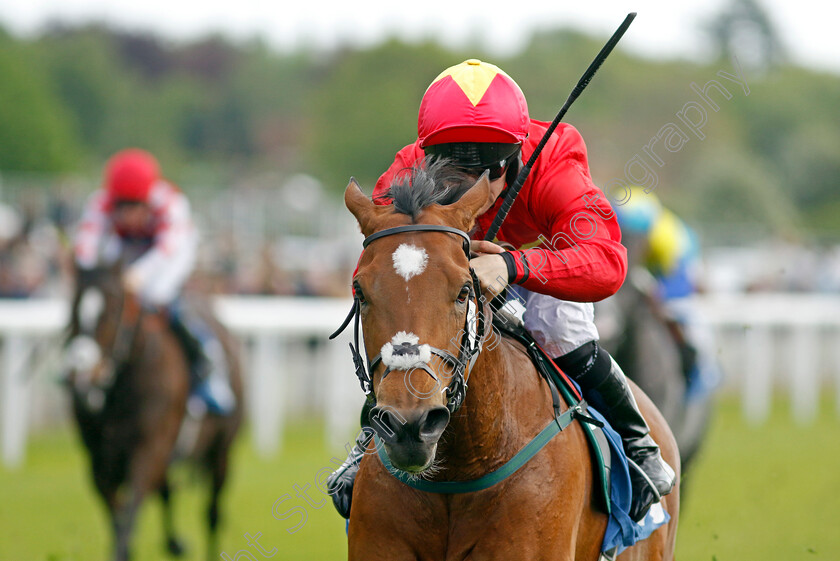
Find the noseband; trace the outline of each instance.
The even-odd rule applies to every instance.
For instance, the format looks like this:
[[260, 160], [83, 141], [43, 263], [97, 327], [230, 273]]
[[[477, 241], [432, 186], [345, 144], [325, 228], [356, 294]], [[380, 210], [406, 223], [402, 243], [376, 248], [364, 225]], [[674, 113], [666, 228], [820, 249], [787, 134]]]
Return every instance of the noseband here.
[[[122, 295], [114, 338], [107, 353], [101, 351], [101, 357], [105, 358], [104, 373], [99, 380], [94, 380], [92, 385], [89, 381], [83, 382], [82, 386], [74, 385], [74, 391], [78, 392], [84, 396], [82, 402], [84, 406], [93, 411], [100, 411], [116, 381], [117, 376], [128, 363], [130, 359], [132, 350], [141, 322], [144, 311], [136, 300], [129, 298], [127, 294]], [[76, 335], [91, 338], [90, 330], [80, 328]], [[92, 331], [95, 335], [96, 328]], [[96, 345], [101, 349], [97, 341]]]
[[[447, 407], [452, 414], [459, 409], [465, 398], [467, 387], [466, 378], [481, 350], [486, 330], [486, 320], [484, 312], [484, 302], [481, 294], [479, 281], [474, 271], [470, 268], [472, 284], [468, 298], [468, 311], [457, 358], [449, 351], [429, 346], [430, 352], [452, 367], [452, 378], [448, 386], [441, 391], [447, 392]], [[368, 358], [366, 367], [360, 352], [359, 342], [361, 301], [354, 292], [354, 301], [350, 312], [340, 327], [328, 338], [333, 339], [347, 327], [352, 318], [354, 322], [354, 342], [350, 346], [356, 373], [363, 391], [367, 394], [373, 394], [373, 372], [382, 360], [381, 354], [377, 354], [373, 359]], [[410, 232], [434, 232], [453, 233], [463, 238], [463, 250], [469, 261], [470, 255], [470, 238], [464, 231], [449, 226], [421, 224], [393, 227], [375, 233], [367, 237], [362, 244], [364, 249], [372, 242], [383, 237]], [[417, 366], [422, 369], [440, 386], [440, 379], [425, 362]], [[386, 366], [382, 379], [390, 372], [391, 368]]]

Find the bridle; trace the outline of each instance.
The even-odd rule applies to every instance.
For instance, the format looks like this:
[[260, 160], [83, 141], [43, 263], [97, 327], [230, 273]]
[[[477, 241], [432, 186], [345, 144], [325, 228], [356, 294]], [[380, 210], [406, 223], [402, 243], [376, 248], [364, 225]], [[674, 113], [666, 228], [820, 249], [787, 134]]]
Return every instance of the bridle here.
[[[102, 391], [107, 391], [115, 382], [117, 373], [128, 363], [131, 357], [131, 353], [141, 321], [143, 313], [142, 307], [136, 299], [130, 297], [126, 294], [122, 294], [113, 342], [111, 343], [109, 352], [103, 352], [101, 356], [106, 357], [106, 370], [102, 381], [96, 384], [97, 388]], [[80, 330], [80, 335], [89, 336], [84, 330]]]
[[[429, 481], [401, 471], [392, 465], [382, 441], [375, 431], [366, 432], [363, 440], [357, 442], [366, 448], [371, 440], [376, 440], [375, 448], [383, 465], [396, 478], [412, 488], [427, 492], [449, 494], [474, 492], [491, 487], [511, 476], [527, 463], [550, 441], [576, 419], [589, 423], [600, 424], [598, 420], [586, 415], [586, 402], [575, 399], [570, 389], [556, 384], [546, 370], [538, 370], [548, 383], [552, 396], [554, 415], [545, 428], [509, 460], [499, 468], [479, 478], [466, 481]], [[448, 395], [446, 407], [452, 413], [458, 410], [465, 398], [469, 373], [482, 348], [483, 340], [491, 331], [486, 327], [493, 320], [485, 316], [485, 310], [493, 309], [481, 294], [479, 282], [474, 271], [470, 268], [472, 283], [468, 301], [477, 311], [476, 328], [473, 332], [470, 328], [470, 311], [468, 310], [466, 323], [458, 357], [444, 350], [431, 347], [431, 352], [455, 367], [451, 383], [444, 390]], [[353, 318], [355, 323], [354, 343], [350, 343], [356, 374], [359, 379], [363, 390], [373, 401], [372, 406], [376, 405], [372, 387], [373, 371], [383, 359], [378, 354], [366, 367], [359, 350], [360, 297], [354, 292], [353, 307], [341, 326], [329, 339], [334, 338], [344, 330]], [[410, 225], [386, 229], [368, 236], [364, 241], [363, 247], [382, 237], [409, 232], [438, 232], [453, 233], [463, 238], [463, 250], [469, 260], [470, 254], [470, 238], [465, 232], [451, 227], [435, 225]], [[541, 364], [546, 360], [537, 350], [536, 343], [527, 336], [523, 343], [530, 354]], [[564, 411], [560, 411], [560, 391], [570, 407]], [[423, 369], [438, 383], [438, 377], [424, 364]], [[387, 367], [382, 378], [390, 371]]]
[[[467, 389], [467, 378], [479, 354], [488, 331], [487, 324], [485, 300], [481, 295], [480, 284], [474, 270], [470, 268], [472, 282], [467, 300], [468, 310], [457, 357], [448, 351], [430, 346], [431, 353], [437, 356], [446, 364], [452, 367], [452, 376], [449, 385], [441, 391], [447, 394], [446, 406], [452, 414], [458, 410], [464, 401]], [[353, 318], [354, 324], [354, 343], [349, 343], [357, 377], [363, 391], [375, 400], [373, 393], [373, 373], [382, 361], [381, 353], [372, 358], [367, 357], [367, 367], [360, 353], [359, 335], [360, 331], [361, 299], [354, 291], [354, 300], [350, 312], [342, 324], [329, 338], [333, 339], [343, 332]], [[420, 224], [392, 227], [372, 234], [363, 241], [363, 248], [378, 239], [388, 236], [411, 232], [439, 232], [455, 234], [463, 238], [463, 250], [469, 261], [470, 255], [470, 237], [463, 231], [449, 226]], [[416, 367], [424, 370], [440, 387], [440, 379], [425, 362]], [[384, 378], [392, 369], [387, 366], [381, 378]]]

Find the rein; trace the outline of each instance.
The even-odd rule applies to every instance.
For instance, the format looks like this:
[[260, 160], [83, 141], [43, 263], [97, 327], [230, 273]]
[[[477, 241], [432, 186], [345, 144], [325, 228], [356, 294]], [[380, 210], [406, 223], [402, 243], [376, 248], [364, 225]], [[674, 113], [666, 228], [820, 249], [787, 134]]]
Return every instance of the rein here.
[[390, 474], [405, 484], [415, 489], [427, 492], [447, 494], [457, 494], [474, 492], [486, 489], [499, 483], [512, 475], [532, 459], [545, 445], [566, 428], [577, 418], [588, 418], [585, 413], [587, 403], [580, 401], [551, 420], [543, 430], [509, 460], [499, 468], [476, 479], [464, 481], [431, 481], [420, 479], [416, 476], [397, 469], [392, 465], [384, 449], [384, 442], [374, 433], [375, 448], [380, 459]]
[[[486, 489], [503, 481], [515, 473], [526, 464], [557, 435], [577, 420], [583, 423], [595, 426], [603, 426], [601, 422], [588, 414], [588, 403], [577, 394], [569, 381], [544, 354], [526, 331], [509, 329], [508, 324], [496, 323], [498, 327], [508, 335], [522, 343], [531, 357], [539, 374], [547, 384], [552, 395], [554, 416], [547, 425], [509, 460], [497, 469], [473, 480], [457, 481], [432, 481], [420, 479], [415, 475], [399, 470], [392, 465], [384, 448], [384, 443], [375, 432], [373, 436], [375, 449], [381, 461], [392, 476], [412, 488], [426, 492], [446, 494], [458, 494], [474, 492]], [[563, 399], [569, 406], [565, 411], [561, 412], [561, 394]], [[589, 438], [595, 438], [590, 428], [584, 431]], [[555, 370], [557, 376], [552, 376], [551, 367]], [[597, 445], [593, 448], [600, 457]], [[610, 493], [607, 488], [605, 497]]]
[[119, 321], [111, 354], [111, 358], [114, 364], [118, 366], [127, 362], [130, 357], [131, 347], [139, 327], [142, 314], [142, 308], [136, 300], [124, 295], [123, 298]]
[[114, 341], [110, 351], [108, 365], [108, 373], [101, 389], [107, 389], [112, 386], [120, 369], [128, 364], [135, 339], [143, 314], [143, 309], [137, 300], [123, 294]]
[[[481, 350], [487, 331], [484, 304], [481, 294], [479, 281], [474, 271], [470, 269], [472, 284], [468, 298], [468, 311], [457, 357], [448, 351], [430, 346], [430, 351], [452, 367], [452, 376], [450, 384], [441, 391], [447, 394], [447, 409], [454, 414], [464, 402], [467, 389], [467, 377]], [[373, 386], [373, 373], [382, 360], [381, 353], [372, 358], [367, 357], [367, 367], [361, 354], [359, 341], [360, 327], [361, 301], [356, 294], [350, 312], [342, 324], [328, 339], [333, 339], [345, 330], [352, 318], [354, 322], [354, 343], [349, 343], [356, 375], [365, 394], [373, 395], [374, 403]], [[400, 226], [379, 231], [367, 237], [363, 242], [363, 248], [367, 248], [370, 243], [383, 237], [410, 232], [439, 232], [455, 234], [463, 238], [462, 247], [469, 261], [470, 255], [470, 238], [464, 231], [449, 226], [420, 224]], [[423, 370], [440, 386], [440, 380], [427, 364], [423, 363], [418, 366]], [[390, 367], [386, 367], [383, 378], [391, 371]]]

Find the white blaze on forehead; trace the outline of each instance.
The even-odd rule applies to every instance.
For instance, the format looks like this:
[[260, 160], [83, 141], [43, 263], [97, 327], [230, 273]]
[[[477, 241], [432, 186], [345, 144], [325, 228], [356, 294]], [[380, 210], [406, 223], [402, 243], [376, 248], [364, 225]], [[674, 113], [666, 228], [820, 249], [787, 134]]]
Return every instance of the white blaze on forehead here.
[[[431, 350], [429, 344], [418, 345], [419, 337], [409, 332], [400, 331], [394, 336], [391, 341], [383, 345], [380, 352], [383, 363], [392, 370], [407, 370], [429, 362], [431, 358]], [[394, 355], [395, 347], [402, 347], [404, 343], [411, 345], [415, 345], [415, 352], [411, 354], [406, 354]]]
[[92, 287], [85, 290], [80, 299], [78, 307], [78, 317], [80, 326], [82, 331], [90, 333], [95, 329], [101, 315], [104, 310], [104, 297], [101, 291], [97, 288]]
[[407, 281], [412, 277], [420, 274], [425, 270], [428, 260], [428, 256], [425, 249], [409, 244], [401, 244], [395, 251], [392, 256], [393, 264], [396, 272]]

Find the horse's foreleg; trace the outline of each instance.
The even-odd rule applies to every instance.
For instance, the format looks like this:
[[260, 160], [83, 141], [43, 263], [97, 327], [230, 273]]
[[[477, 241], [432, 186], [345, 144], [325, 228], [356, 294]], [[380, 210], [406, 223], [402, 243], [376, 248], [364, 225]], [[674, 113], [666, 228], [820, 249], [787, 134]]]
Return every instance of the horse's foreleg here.
[[[170, 434], [160, 431], [151, 438], [146, 440], [133, 450], [128, 468], [126, 481], [118, 495], [121, 505], [117, 512], [116, 520], [117, 550], [126, 552], [125, 556], [117, 559], [127, 559], [128, 546], [137, 511], [140, 505], [147, 494], [160, 490], [166, 483], [166, 471], [174, 440], [174, 431]], [[172, 424], [177, 428], [177, 422]]]
[[114, 540], [112, 560], [117, 561], [128, 561], [130, 557], [131, 536], [139, 506], [143, 495], [129, 488], [123, 488], [116, 492], [112, 500], [109, 504], [110, 508]]
[[217, 559], [219, 554], [218, 539], [218, 530], [221, 518], [220, 507], [220, 495], [225, 483], [227, 472], [227, 447], [218, 442], [208, 455], [211, 474], [211, 482], [210, 497], [207, 512], [208, 529], [207, 556], [208, 561], [213, 561]]
[[166, 548], [169, 553], [174, 556], [180, 557], [185, 554], [185, 548], [182, 542], [177, 536], [175, 531], [172, 513], [171, 496], [171, 489], [168, 483], [168, 480], [164, 480], [158, 491], [162, 501], [164, 533], [166, 538]]

